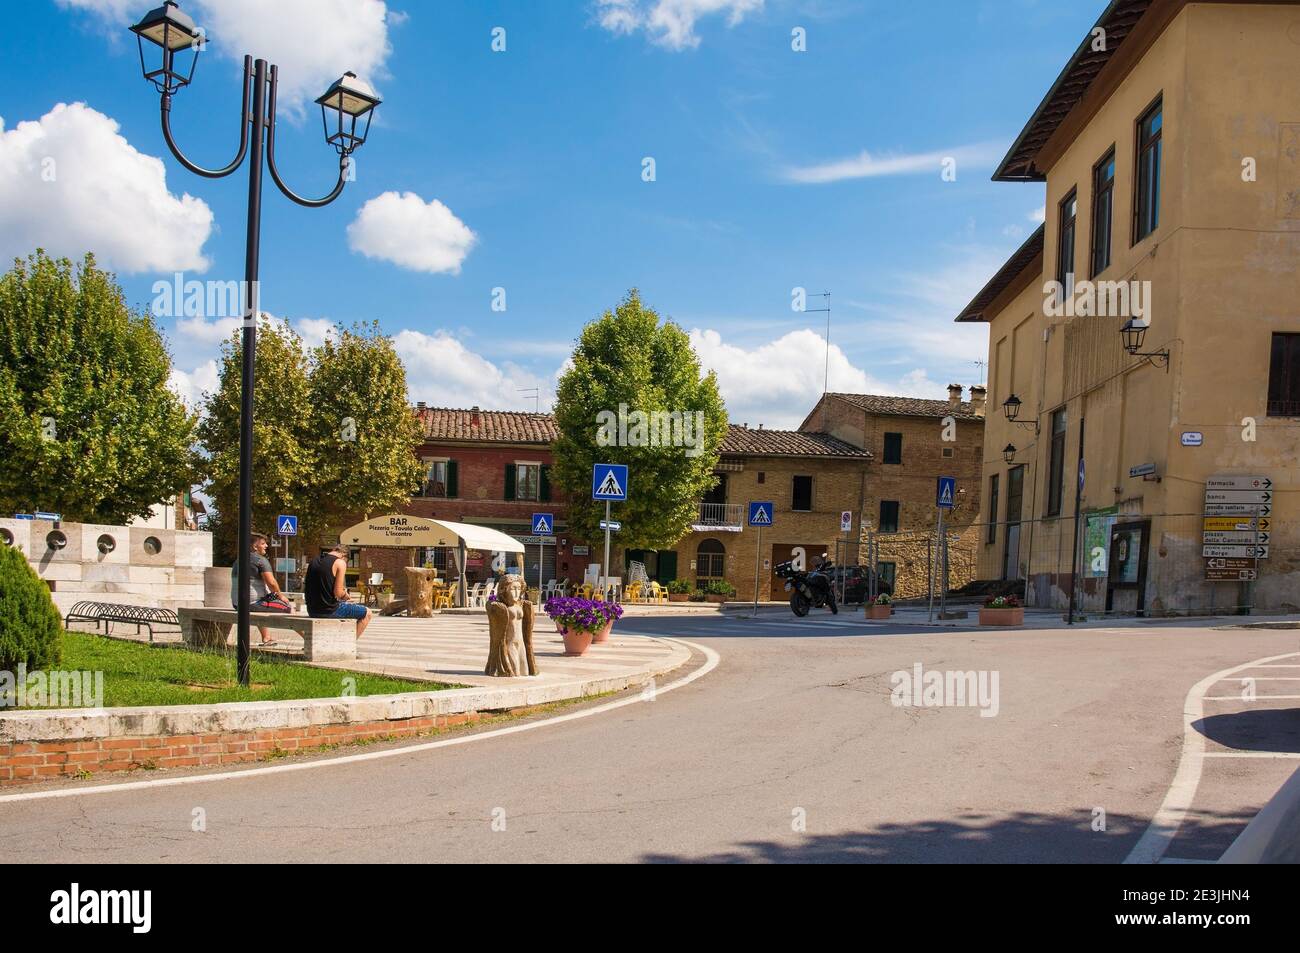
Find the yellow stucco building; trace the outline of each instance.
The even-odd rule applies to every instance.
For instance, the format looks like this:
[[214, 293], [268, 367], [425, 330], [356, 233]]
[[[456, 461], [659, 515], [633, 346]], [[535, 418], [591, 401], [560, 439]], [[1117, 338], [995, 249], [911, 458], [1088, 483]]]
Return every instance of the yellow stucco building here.
[[[1025, 578], [1030, 604], [1065, 606], [1077, 555], [1079, 603], [1087, 610], [1165, 614], [1251, 606], [1258, 610], [1294, 610], [1300, 603], [1300, 214], [1300, 5], [1285, 3], [1199, 3], [1182, 0], [1114, 0], [1101, 15], [997, 169], [996, 181], [1045, 183], [1045, 221], [956, 319], [989, 323], [990, 376], [982, 480], [987, 527], [980, 553], [980, 578]], [[1082, 469], [1078, 546], [1075, 550], [1076, 479]]]

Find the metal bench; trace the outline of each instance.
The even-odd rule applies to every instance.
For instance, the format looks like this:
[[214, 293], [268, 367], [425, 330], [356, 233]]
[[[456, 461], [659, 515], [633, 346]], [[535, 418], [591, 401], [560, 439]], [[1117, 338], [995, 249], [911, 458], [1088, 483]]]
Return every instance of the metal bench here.
[[65, 628], [70, 622], [94, 622], [98, 633], [102, 622], [105, 634], [111, 633], [111, 623], [116, 622], [135, 625], [137, 636], [142, 628], [149, 628], [149, 642], [154, 641], [154, 626], [167, 626], [179, 632], [181, 628], [177, 613], [170, 609], [141, 606], [84, 601], [74, 604], [64, 619]]

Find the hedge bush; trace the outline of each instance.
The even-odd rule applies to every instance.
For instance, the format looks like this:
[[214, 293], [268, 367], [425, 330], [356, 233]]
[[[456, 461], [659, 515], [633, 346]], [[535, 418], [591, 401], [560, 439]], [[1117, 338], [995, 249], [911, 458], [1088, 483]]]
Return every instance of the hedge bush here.
[[62, 627], [60, 615], [52, 600], [48, 589], [19, 551], [9, 546], [0, 545], [0, 670], [15, 671], [20, 663], [25, 663], [29, 670], [55, 668], [60, 661]]

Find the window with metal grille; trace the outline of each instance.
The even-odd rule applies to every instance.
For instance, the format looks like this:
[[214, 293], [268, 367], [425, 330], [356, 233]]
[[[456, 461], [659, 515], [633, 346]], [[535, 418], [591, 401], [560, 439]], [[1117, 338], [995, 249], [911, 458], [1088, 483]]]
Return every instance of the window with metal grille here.
[[1047, 516], [1057, 516], [1061, 513], [1064, 477], [1065, 442], [1067, 425], [1066, 409], [1062, 408], [1051, 415], [1051, 431]]

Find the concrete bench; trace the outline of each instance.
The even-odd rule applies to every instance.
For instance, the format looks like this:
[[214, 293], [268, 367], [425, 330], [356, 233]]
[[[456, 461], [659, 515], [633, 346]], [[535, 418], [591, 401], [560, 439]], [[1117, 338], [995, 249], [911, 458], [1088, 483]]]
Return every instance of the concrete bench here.
[[[304, 657], [311, 661], [330, 661], [356, 658], [356, 621], [350, 620], [315, 618], [297, 614], [250, 612], [251, 627], [264, 626], [272, 630], [288, 630], [297, 633], [304, 640]], [[178, 612], [184, 642], [191, 648], [223, 649], [232, 643], [238, 614], [235, 609], [181, 607]]]

